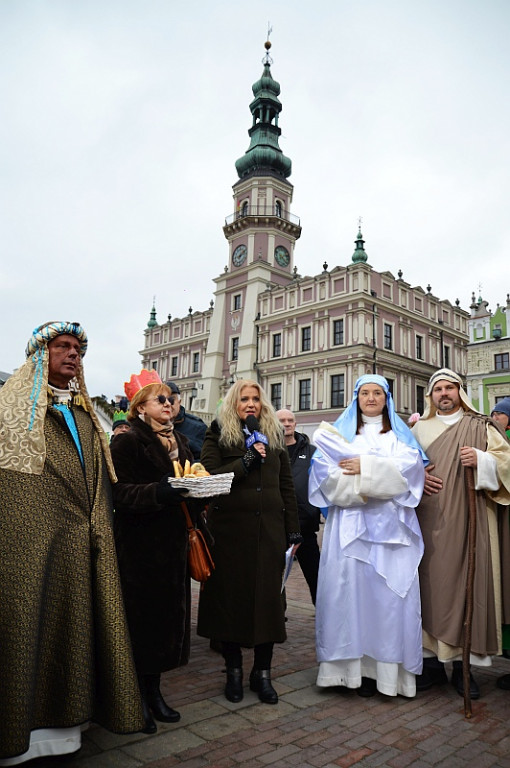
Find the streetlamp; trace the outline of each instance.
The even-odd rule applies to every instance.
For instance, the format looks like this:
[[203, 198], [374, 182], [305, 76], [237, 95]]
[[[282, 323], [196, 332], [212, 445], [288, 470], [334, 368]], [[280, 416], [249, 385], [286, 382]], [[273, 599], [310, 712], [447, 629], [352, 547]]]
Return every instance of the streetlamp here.
[[438, 318], [438, 322], [440, 326], [440, 368], [444, 368], [444, 341], [443, 320]]
[[[376, 329], [377, 307], [375, 301], [372, 306], [373, 318], [373, 341], [372, 339], [373, 347], [373, 358], [372, 373], [376, 374], [376, 355], [377, 351], [376, 340]], [[377, 294], [375, 290], [371, 290], [371, 295], [374, 299], [377, 298]]]

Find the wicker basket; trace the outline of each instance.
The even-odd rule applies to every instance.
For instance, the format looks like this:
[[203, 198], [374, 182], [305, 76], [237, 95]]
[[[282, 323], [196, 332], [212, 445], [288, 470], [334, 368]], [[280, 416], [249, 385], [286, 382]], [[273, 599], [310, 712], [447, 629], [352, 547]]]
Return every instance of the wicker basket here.
[[203, 498], [229, 494], [234, 474], [234, 472], [202, 477], [195, 477], [191, 476], [180, 478], [169, 478], [169, 483], [175, 488], [188, 491], [188, 496], [195, 498]]

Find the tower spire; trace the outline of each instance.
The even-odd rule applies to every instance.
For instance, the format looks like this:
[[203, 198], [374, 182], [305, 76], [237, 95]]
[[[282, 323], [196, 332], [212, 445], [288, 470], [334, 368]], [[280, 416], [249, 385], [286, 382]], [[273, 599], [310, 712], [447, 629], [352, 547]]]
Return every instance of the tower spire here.
[[268, 24], [268, 34], [264, 45], [266, 52], [262, 61], [264, 69], [261, 78], [253, 84], [252, 88], [254, 99], [249, 106], [253, 119], [252, 125], [248, 132], [251, 140], [249, 148], [244, 155], [236, 161], [236, 169], [240, 180], [255, 174], [271, 174], [286, 178], [291, 174], [292, 162], [281, 151], [278, 140], [281, 134], [281, 130], [278, 125], [278, 118], [283, 106], [278, 98], [280, 91], [280, 84], [273, 79], [270, 67], [273, 61], [269, 53], [272, 45], [268, 38], [272, 30]]
[[155, 303], [155, 299], [156, 297], [154, 295], [153, 299], [153, 303], [152, 308], [150, 313], [150, 317], [147, 324], [147, 327], [150, 328], [157, 326], [156, 312]]
[[357, 237], [355, 241], [356, 247], [354, 252], [352, 256], [352, 262], [355, 263], [363, 262], [367, 262], [368, 257], [364, 249], [364, 242], [363, 237], [361, 231], [361, 217], [359, 217], [359, 222], [358, 233]]

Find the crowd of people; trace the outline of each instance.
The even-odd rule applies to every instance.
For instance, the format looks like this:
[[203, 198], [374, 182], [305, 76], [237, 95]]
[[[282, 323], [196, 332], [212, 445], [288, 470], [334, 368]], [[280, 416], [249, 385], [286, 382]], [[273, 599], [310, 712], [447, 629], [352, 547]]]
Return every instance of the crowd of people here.
[[[0, 390], [0, 496], [2, 504], [0, 547], [0, 723], [0, 766], [18, 765], [36, 758], [78, 751], [83, 727], [92, 721], [115, 733], [156, 733], [158, 721], [176, 723], [181, 715], [161, 696], [161, 675], [188, 662], [191, 642], [187, 514], [207, 537], [215, 566], [199, 595], [197, 632], [222, 654], [225, 670], [224, 696], [233, 704], [243, 700], [243, 653], [252, 651], [249, 687], [265, 705], [279, 703], [271, 677], [274, 646], [286, 640], [285, 562], [299, 562], [316, 609], [317, 685], [354, 687], [360, 696], [411, 696], [448, 680], [445, 663], [451, 663], [451, 682], [461, 696], [468, 679], [471, 699], [481, 696], [477, 681], [463, 666], [468, 650], [469, 668], [488, 665], [510, 645], [510, 397], [495, 404], [490, 417], [476, 412], [456, 372], [441, 368], [429, 379], [425, 411], [411, 427], [398, 416], [387, 379], [367, 373], [356, 381], [350, 402], [334, 423], [321, 422], [311, 438], [296, 430], [296, 417], [288, 408], [276, 412], [259, 382], [241, 378], [230, 387], [210, 427], [183, 407], [177, 382], [163, 382], [155, 370], [132, 374], [125, 384], [125, 401], [114, 417], [110, 439], [101, 427], [85, 385], [82, 361], [88, 346], [85, 331], [78, 323], [50, 322], [36, 328], [27, 345], [26, 360]], [[181, 467], [199, 460], [211, 476], [232, 474], [230, 493], [197, 500], [171, 483]], [[466, 638], [466, 605], [471, 600], [470, 642]], [[510, 691], [510, 674], [498, 678], [497, 686]], [[476, 520], [476, 548], [469, 534]], [[324, 520], [322, 547], [316, 536]]]

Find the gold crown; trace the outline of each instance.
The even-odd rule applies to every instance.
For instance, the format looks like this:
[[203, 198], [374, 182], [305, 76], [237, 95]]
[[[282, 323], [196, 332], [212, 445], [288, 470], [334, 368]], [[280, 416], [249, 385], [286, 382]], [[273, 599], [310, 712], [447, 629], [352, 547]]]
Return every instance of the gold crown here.
[[139, 374], [132, 374], [129, 381], [124, 383], [124, 392], [130, 402], [139, 390], [151, 384], [156, 383], [162, 384], [162, 381], [156, 370], [152, 369], [153, 370], [142, 369]]

